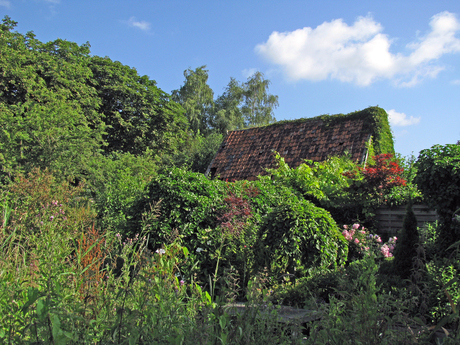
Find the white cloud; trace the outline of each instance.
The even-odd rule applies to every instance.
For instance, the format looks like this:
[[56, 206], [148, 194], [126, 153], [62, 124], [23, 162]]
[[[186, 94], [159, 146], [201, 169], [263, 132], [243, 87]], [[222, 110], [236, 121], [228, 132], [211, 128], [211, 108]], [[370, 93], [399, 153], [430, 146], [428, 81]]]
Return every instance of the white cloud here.
[[11, 6], [11, 5], [10, 1], [6, 0], [0, 0], [0, 6], [5, 6], [3, 7], [10, 8]]
[[454, 85], [460, 85], [460, 79], [455, 80], [451, 81], [451, 84]]
[[314, 29], [307, 27], [290, 32], [273, 32], [266, 42], [256, 46], [255, 51], [274, 64], [280, 65], [288, 77], [293, 80], [298, 80], [302, 79], [314, 81], [324, 80], [329, 78], [352, 83], [362, 86], [367, 86], [379, 79], [390, 79], [400, 86], [412, 86], [427, 77], [435, 77], [444, 68], [433, 63], [445, 54], [460, 52], [460, 40], [455, 36], [460, 29], [460, 23], [454, 14], [447, 12], [442, 12], [432, 17], [430, 22], [431, 30], [426, 36], [407, 46], [412, 52], [406, 56], [400, 53], [394, 54], [390, 52], [392, 41], [388, 36], [382, 33], [383, 27], [369, 16], [365, 17], [359, 17], [350, 27], [341, 19], [325, 22]]
[[138, 28], [144, 31], [149, 31], [150, 29], [151, 23], [144, 21], [137, 21], [135, 17], [133, 15], [132, 18], [131, 16], [127, 22], [127, 23], [129, 26]]
[[420, 122], [420, 117], [416, 118], [416, 117], [411, 116], [408, 118], [406, 114], [397, 112], [393, 109], [387, 111], [387, 112], [389, 116], [389, 121], [392, 126], [407, 126], [417, 124]]

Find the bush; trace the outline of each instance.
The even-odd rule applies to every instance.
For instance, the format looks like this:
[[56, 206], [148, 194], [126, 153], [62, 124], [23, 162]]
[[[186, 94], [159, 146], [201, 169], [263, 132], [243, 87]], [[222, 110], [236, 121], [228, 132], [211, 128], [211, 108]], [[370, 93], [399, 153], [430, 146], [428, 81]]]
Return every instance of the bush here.
[[302, 277], [310, 270], [314, 268], [322, 268], [333, 267], [346, 261], [347, 248], [345, 240], [338, 230], [336, 224], [328, 212], [315, 206], [310, 202], [293, 196], [281, 204], [266, 216], [259, 228], [258, 251], [257, 256], [259, 267], [269, 266], [274, 275], [295, 274]]
[[441, 222], [438, 240], [439, 247], [442, 251], [460, 239], [460, 224], [453, 221], [455, 211], [460, 208], [460, 145], [449, 144], [445, 145], [435, 145], [429, 149], [422, 150], [415, 164], [417, 171], [415, 181], [423, 194], [426, 202], [437, 210]]

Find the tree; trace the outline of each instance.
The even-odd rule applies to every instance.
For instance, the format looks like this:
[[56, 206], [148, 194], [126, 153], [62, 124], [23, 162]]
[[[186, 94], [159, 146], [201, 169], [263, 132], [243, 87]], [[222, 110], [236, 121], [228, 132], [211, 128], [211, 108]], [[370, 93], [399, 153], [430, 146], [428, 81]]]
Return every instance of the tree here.
[[268, 92], [270, 81], [265, 79], [263, 73], [257, 71], [255, 74], [248, 78], [247, 82], [243, 84], [243, 105], [241, 109], [243, 113], [246, 127], [266, 125], [275, 122], [276, 120], [274, 116], [274, 110], [278, 105], [278, 97], [267, 93]]
[[172, 101], [170, 96], [156, 86], [156, 82], [145, 76], [140, 76], [135, 69], [108, 58], [95, 56], [91, 58], [90, 65], [93, 75], [91, 82], [97, 91], [101, 104], [99, 110], [107, 127], [104, 137], [107, 144], [104, 149], [107, 154], [118, 151], [134, 154], [141, 154], [149, 150], [157, 154], [175, 152], [182, 144], [187, 124], [182, 108], [176, 103]]
[[45, 44], [37, 40], [32, 32], [23, 35], [12, 31], [17, 23], [5, 16], [0, 27], [0, 127], [0, 162], [3, 173], [11, 174], [18, 170], [29, 171], [34, 167], [49, 168], [59, 173], [60, 178], [82, 176], [88, 173], [91, 163], [102, 144], [102, 136], [105, 126], [98, 116], [97, 109], [99, 102], [95, 90], [86, 83], [91, 76], [91, 71], [88, 66], [89, 56], [89, 44], [80, 45], [59, 39]]
[[409, 279], [410, 277], [413, 266], [413, 258], [417, 256], [417, 252], [416, 247], [419, 243], [419, 236], [417, 226], [417, 220], [412, 207], [412, 201], [410, 200], [406, 208], [406, 213], [403, 222], [402, 228], [398, 235], [398, 239], [394, 254], [394, 265], [396, 273], [403, 279]]
[[182, 105], [185, 110], [185, 114], [189, 122], [190, 128], [195, 134], [198, 133], [205, 134], [209, 131], [211, 114], [214, 104], [214, 93], [207, 83], [208, 77], [208, 70], [205, 69], [206, 65], [196, 68], [193, 72], [190, 68], [184, 71], [185, 80], [183, 86], [178, 90], [172, 90], [172, 99]]
[[228, 131], [242, 129], [245, 127], [243, 115], [240, 107], [243, 97], [243, 86], [235, 78], [231, 78], [223, 94], [216, 99], [215, 106], [215, 111], [212, 120], [212, 127], [219, 133], [224, 134]]

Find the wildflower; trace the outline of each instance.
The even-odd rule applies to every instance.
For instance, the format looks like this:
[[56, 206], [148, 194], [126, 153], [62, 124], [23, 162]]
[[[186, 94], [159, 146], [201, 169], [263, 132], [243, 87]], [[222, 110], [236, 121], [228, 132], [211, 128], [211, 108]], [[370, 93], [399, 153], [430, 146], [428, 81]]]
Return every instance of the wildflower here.
[[50, 216], [49, 220], [50, 218], [51, 222], [54, 218], [54, 216]]
[[347, 225], [343, 225], [344, 229], [346, 229], [347, 231], [348, 227]]
[[199, 246], [196, 250], [197, 253], [201, 253], [199, 252], [204, 251], [204, 249], [200, 248]]
[[363, 230], [360, 231], [361, 234], [365, 234], [366, 232]]
[[165, 254], [165, 250], [163, 249], [158, 249], [157, 248], [156, 253], [161, 254], [159, 255]]
[[357, 238], [355, 238], [354, 241], [357, 245], [359, 243], [359, 239]]
[[353, 229], [355, 230], [359, 229], [359, 224], [355, 223], [354, 225], [353, 223]]
[[185, 283], [185, 281], [184, 280], [180, 280], [180, 284], [182, 287]]

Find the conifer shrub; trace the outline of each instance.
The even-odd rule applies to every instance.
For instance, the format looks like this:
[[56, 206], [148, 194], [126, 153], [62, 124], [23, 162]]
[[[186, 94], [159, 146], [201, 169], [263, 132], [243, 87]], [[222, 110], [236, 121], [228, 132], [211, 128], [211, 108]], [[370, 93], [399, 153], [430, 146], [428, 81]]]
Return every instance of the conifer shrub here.
[[396, 273], [403, 279], [408, 279], [411, 274], [413, 258], [417, 256], [416, 245], [419, 244], [419, 236], [417, 226], [417, 220], [412, 207], [412, 201], [407, 206], [402, 228], [399, 233], [398, 240], [394, 253], [394, 268]]

